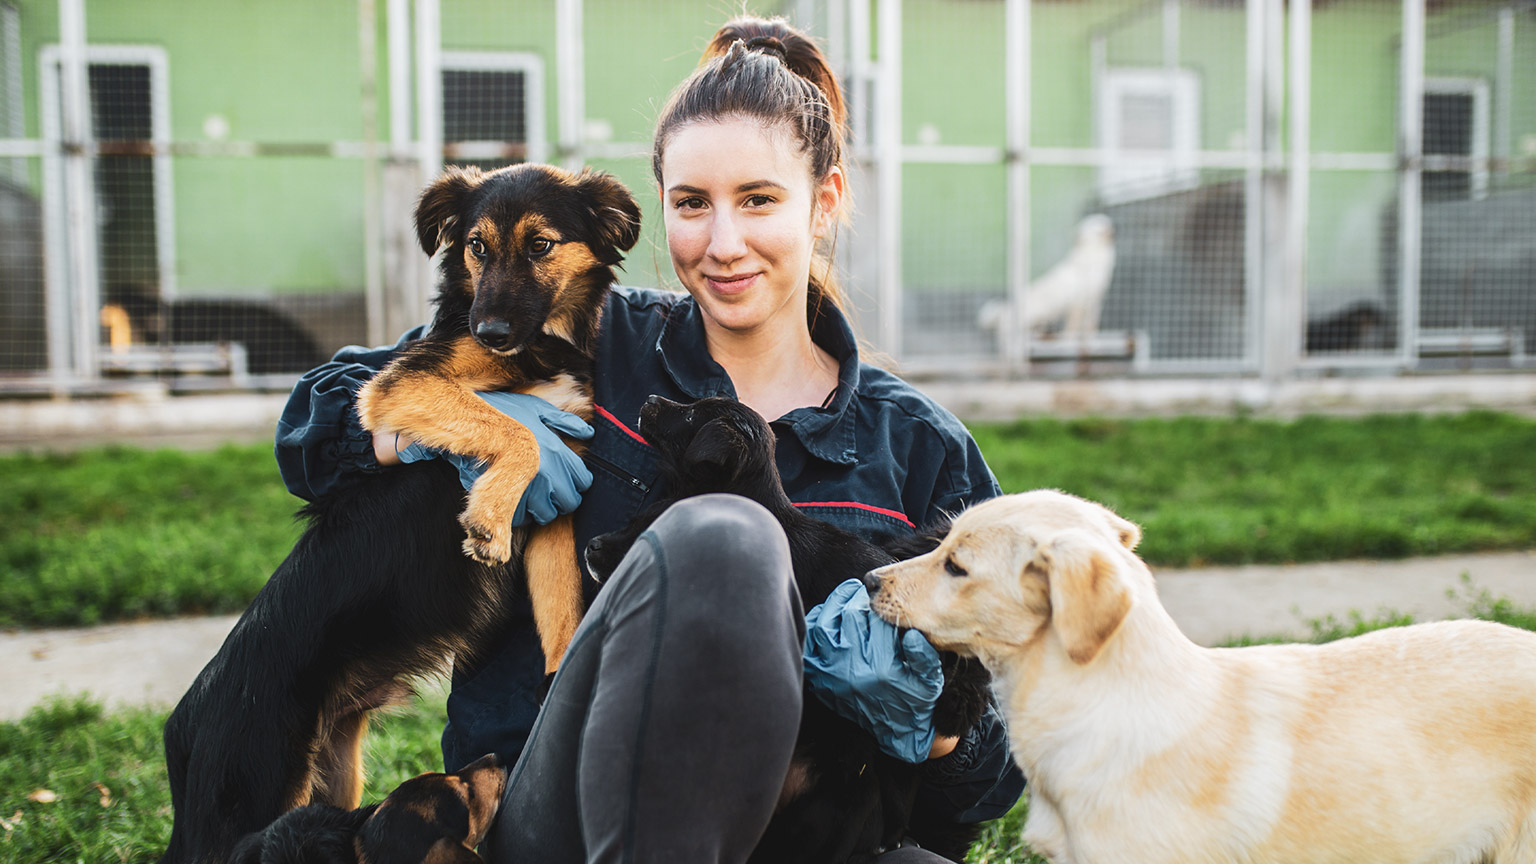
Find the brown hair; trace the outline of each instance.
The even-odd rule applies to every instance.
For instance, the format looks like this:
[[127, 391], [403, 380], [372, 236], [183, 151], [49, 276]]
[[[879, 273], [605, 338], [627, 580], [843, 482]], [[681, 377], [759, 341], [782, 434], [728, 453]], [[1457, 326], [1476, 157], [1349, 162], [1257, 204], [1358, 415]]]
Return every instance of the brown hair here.
[[[658, 118], [652, 157], [653, 175], [662, 184], [662, 156], [672, 134], [685, 125], [734, 117], [756, 118], [768, 126], [787, 126], [809, 161], [813, 183], [820, 184], [834, 169], [843, 167], [846, 113], [841, 88], [822, 50], [812, 39], [780, 18], [766, 19], [744, 15], [723, 25], [703, 52], [699, 67], [673, 91]], [[841, 293], [832, 274], [829, 255], [814, 256], [809, 284], [808, 313], [813, 317], [823, 298], [841, 306]]]

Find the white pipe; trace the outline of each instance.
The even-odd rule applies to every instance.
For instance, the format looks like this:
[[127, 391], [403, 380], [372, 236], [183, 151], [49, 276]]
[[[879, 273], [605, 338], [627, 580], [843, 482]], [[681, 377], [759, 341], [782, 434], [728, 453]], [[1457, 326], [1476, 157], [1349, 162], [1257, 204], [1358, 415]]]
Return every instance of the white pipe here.
[[556, 77], [559, 130], [559, 160], [567, 170], [579, 170], [587, 159], [584, 151], [585, 131], [583, 12], [583, 0], [556, 0]]
[[1278, 338], [1269, 354], [1271, 379], [1289, 375], [1303, 352], [1308, 287], [1306, 234], [1309, 220], [1311, 87], [1311, 0], [1293, 0], [1290, 4], [1289, 61], [1291, 110], [1290, 117], [1290, 160], [1287, 191], [1286, 270], [1281, 302], [1274, 306], [1280, 317], [1269, 322], [1269, 331]]
[[1246, 331], [1244, 342], [1244, 362], [1250, 369], [1259, 366], [1263, 316], [1258, 313], [1263, 296], [1263, 166], [1265, 75], [1263, 0], [1245, 0], [1246, 41], [1246, 83], [1244, 197], [1244, 308]]
[[59, 0], [60, 51], [67, 245], [70, 267], [71, 304], [73, 331], [73, 377], [80, 382], [98, 378], [97, 353], [99, 338], [99, 278], [96, 244], [96, 224], [90, 150], [89, 82], [85, 56], [86, 36], [84, 0]]
[[[441, 62], [441, 25], [439, 0], [415, 0], [417, 139], [417, 155], [423, 182], [429, 182], [441, 172], [443, 165], [442, 71]], [[427, 320], [431, 317], [430, 299], [436, 276], [431, 257], [417, 260], [418, 277], [414, 282], [414, 297], [410, 298], [407, 308], [411, 309], [414, 320]]]
[[376, 21], [377, 13], [375, 0], [357, 0], [360, 73], [360, 104], [364, 145], [363, 170], [364, 289], [366, 332], [367, 344], [374, 345], [382, 344], [386, 338], [384, 320], [384, 300], [382, 254], [381, 198], [378, 151], [378, 95]]
[[1403, 0], [1398, 148], [1401, 159], [1399, 178], [1399, 198], [1400, 202], [1398, 241], [1399, 263], [1399, 348], [1402, 361], [1409, 367], [1416, 365], [1421, 273], [1423, 142], [1422, 135], [1425, 41], [1425, 0]]
[[[1512, 122], [1514, 71], [1515, 11], [1513, 6], [1505, 6], [1498, 11], [1498, 33], [1496, 87], [1496, 128], [1493, 145], [1493, 156], [1499, 160], [1508, 160], [1512, 154]], [[1508, 162], [1503, 161], [1501, 171], [1507, 174], [1511, 171]]]
[[902, 353], [902, 174], [901, 145], [902, 123], [902, 0], [879, 0], [877, 41], [879, 58], [876, 126], [877, 161], [879, 269], [878, 281], [879, 325], [883, 350], [898, 362]]
[[397, 159], [406, 158], [411, 146], [412, 101], [411, 96], [411, 26], [408, 0], [387, 0], [387, 42], [389, 82], [391, 157]]
[[1025, 305], [1030, 276], [1031, 213], [1030, 208], [1030, 128], [1031, 90], [1030, 67], [1031, 9], [1030, 0], [1006, 0], [1004, 11], [1005, 69], [1005, 134], [1007, 190], [1005, 219], [1007, 227], [1007, 292], [1009, 313], [999, 329], [1002, 353], [1010, 368], [1028, 365], [1030, 333], [1012, 323], [1025, 321]]
[[1177, 68], [1179, 62], [1180, 46], [1180, 5], [1179, 0], [1163, 0], [1162, 7], [1162, 43], [1163, 65], [1170, 70]]

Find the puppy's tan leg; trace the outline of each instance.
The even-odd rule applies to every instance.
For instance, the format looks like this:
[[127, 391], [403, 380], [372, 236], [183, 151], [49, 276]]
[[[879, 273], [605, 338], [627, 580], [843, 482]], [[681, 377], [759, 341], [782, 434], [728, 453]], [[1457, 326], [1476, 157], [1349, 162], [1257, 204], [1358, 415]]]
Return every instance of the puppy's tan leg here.
[[323, 803], [349, 810], [360, 807], [364, 783], [363, 743], [368, 729], [369, 712], [364, 710], [351, 713], [335, 718], [324, 732], [316, 759], [313, 789], [313, 803]]
[[359, 392], [358, 411], [365, 429], [394, 429], [426, 446], [484, 459], [489, 466], [471, 490], [467, 506], [460, 520], [467, 532], [465, 553], [484, 563], [505, 563], [511, 556], [511, 520], [521, 496], [539, 467], [539, 450], [534, 434], [475, 395], [475, 389], [497, 384], [497, 369], [476, 365], [473, 347], [464, 347], [432, 372], [389, 366]]
[[585, 610], [581, 588], [581, 572], [576, 553], [572, 516], [558, 518], [547, 525], [534, 529], [528, 541], [524, 562], [535, 622], [546, 658], [546, 675], [557, 669]]

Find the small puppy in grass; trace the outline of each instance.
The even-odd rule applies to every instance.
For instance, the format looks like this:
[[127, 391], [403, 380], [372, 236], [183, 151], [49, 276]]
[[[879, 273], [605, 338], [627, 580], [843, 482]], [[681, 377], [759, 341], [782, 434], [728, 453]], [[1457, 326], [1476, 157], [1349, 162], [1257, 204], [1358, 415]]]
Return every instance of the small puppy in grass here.
[[378, 804], [350, 811], [327, 805], [310, 805], [287, 813], [264, 830], [247, 836], [235, 849], [230, 864], [471, 864], [482, 861], [474, 849], [486, 835], [499, 807], [506, 780], [506, 770], [496, 755], [488, 754], [454, 774], [426, 773], [404, 782]]
[[939, 549], [869, 573], [874, 609], [890, 621], [922, 631], [938, 647], [976, 656], [993, 673], [993, 687], [1009, 724], [1011, 747], [1031, 786], [1024, 841], [1056, 864], [1240, 862], [1255, 864], [1536, 862], [1536, 634], [1484, 621], [1448, 621], [1385, 630], [1329, 644], [1206, 649], [1186, 639], [1158, 601], [1152, 574], [1133, 551], [1141, 530], [1101, 506], [1063, 493], [1041, 490], [987, 501], [961, 514]]

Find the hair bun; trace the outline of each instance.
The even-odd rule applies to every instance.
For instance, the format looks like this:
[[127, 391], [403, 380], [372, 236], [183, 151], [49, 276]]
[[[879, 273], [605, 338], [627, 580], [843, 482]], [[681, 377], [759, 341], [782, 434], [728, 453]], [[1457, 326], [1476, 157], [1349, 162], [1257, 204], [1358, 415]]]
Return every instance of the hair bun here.
[[745, 48], [750, 51], [759, 51], [763, 53], [776, 55], [782, 61], [788, 62], [788, 49], [782, 40], [775, 36], [755, 36], [745, 41]]

